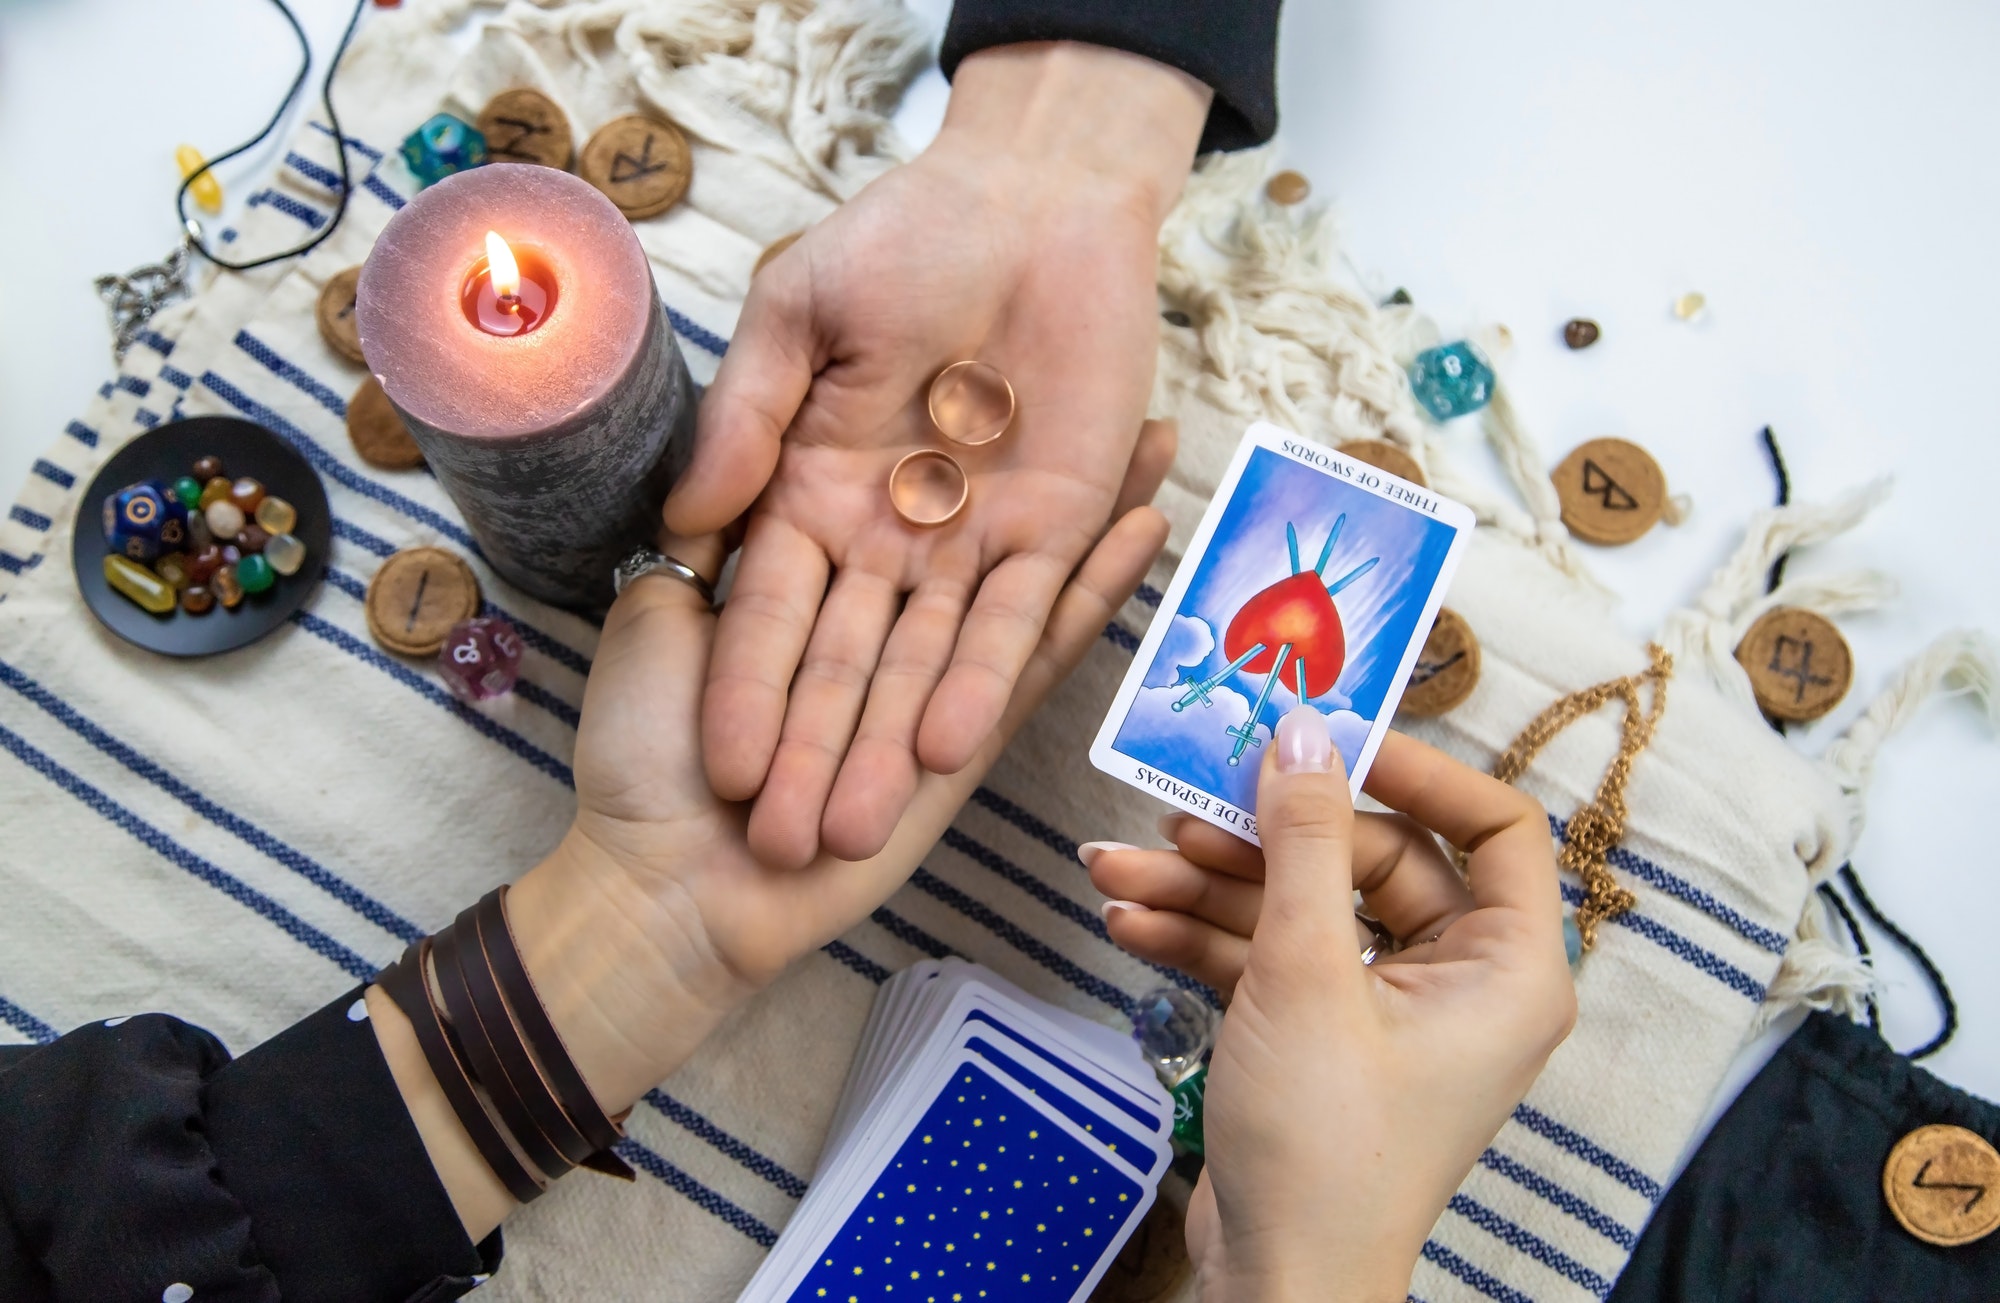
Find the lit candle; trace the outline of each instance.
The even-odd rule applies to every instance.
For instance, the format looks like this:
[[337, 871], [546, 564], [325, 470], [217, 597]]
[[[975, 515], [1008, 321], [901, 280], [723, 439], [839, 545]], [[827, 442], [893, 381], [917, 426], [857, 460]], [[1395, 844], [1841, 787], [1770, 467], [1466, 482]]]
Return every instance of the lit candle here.
[[572, 175], [539, 166], [495, 163], [453, 175], [424, 190], [388, 223], [363, 268], [355, 312], [364, 356], [496, 571], [534, 597], [576, 608], [602, 607], [612, 600], [611, 570], [635, 543], [652, 541], [658, 529], [660, 503], [691, 449], [695, 393], [654, 288], [650, 267], [628, 221], [597, 189]]

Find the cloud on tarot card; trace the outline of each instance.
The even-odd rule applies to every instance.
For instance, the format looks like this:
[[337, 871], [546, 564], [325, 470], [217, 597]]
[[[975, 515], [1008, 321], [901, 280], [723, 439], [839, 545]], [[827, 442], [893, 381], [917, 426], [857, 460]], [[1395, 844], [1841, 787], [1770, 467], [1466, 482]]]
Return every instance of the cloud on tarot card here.
[[1146, 674], [1143, 685], [1148, 688], [1166, 688], [1180, 680], [1180, 668], [1201, 665], [1214, 651], [1217, 639], [1213, 628], [1202, 618], [1176, 614], [1172, 617], [1157, 653]]
[[[1142, 763], [1245, 809], [1254, 809], [1261, 754], [1272, 738], [1270, 727], [1259, 726], [1256, 745], [1247, 747], [1238, 766], [1227, 763], [1236, 741], [1229, 730], [1240, 728], [1249, 717], [1251, 699], [1228, 686], [1217, 686], [1209, 693], [1214, 705], [1205, 708], [1198, 701], [1177, 712], [1172, 706], [1188, 694], [1185, 687], [1140, 687], [1113, 744], [1121, 752]], [[1372, 728], [1372, 722], [1344, 708], [1327, 714], [1329, 732], [1345, 766], [1351, 770]]]

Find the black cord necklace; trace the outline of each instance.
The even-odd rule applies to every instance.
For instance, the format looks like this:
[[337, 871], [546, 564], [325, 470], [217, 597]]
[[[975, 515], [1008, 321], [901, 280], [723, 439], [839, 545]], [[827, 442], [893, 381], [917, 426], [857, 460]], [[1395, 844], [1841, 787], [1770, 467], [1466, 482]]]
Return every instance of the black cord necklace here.
[[310, 72], [312, 55], [309, 38], [286, 0], [269, 0], [291, 28], [300, 46], [300, 65], [276, 111], [258, 133], [232, 149], [208, 159], [185, 177], [175, 195], [175, 209], [185, 239], [164, 262], [139, 268], [124, 274], [99, 277], [95, 286], [110, 310], [114, 335], [114, 356], [121, 359], [138, 334], [159, 310], [188, 292], [186, 276], [190, 253], [196, 253], [222, 269], [243, 272], [308, 253], [332, 235], [345, 215], [351, 192], [351, 174], [346, 143], [332, 99], [333, 82], [341, 60], [349, 46], [367, 0], [357, 0], [328, 64], [321, 88], [321, 100], [338, 156], [339, 184], [335, 211], [323, 227], [295, 246], [242, 262], [222, 257], [209, 247], [202, 224], [187, 212], [187, 195], [193, 185], [216, 166], [259, 146], [278, 128], [297, 100]]

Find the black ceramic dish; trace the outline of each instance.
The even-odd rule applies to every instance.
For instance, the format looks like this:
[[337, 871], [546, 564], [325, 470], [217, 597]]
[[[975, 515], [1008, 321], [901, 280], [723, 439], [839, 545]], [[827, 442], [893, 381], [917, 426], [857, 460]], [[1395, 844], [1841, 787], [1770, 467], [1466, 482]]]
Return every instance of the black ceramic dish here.
[[[235, 649], [259, 639], [286, 621], [317, 588], [330, 554], [330, 510], [322, 483], [308, 462], [287, 441], [248, 420], [208, 415], [165, 424], [131, 441], [107, 462], [81, 496], [74, 525], [72, 552], [78, 586], [85, 603], [109, 630], [135, 645], [170, 656], [193, 657]], [[153, 615], [110, 587], [103, 576], [103, 560], [109, 551], [101, 523], [104, 497], [140, 480], [170, 482], [189, 473], [195, 460], [206, 455], [219, 456], [230, 479], [250, 476], [295, 507], [299, 518], [292, 533], [307, 546], [307, 559], [297, 575], [279, 576], [270, 590], [246, 597], [233, 611], [218, 605], [199, 617], [178, 609], [167, 615]]]

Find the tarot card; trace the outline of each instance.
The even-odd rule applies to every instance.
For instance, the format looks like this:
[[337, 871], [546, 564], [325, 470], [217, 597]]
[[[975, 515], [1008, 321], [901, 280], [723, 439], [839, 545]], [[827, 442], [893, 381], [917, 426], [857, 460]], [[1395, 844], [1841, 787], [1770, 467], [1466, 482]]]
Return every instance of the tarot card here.
[[1356, 793], [1381, 743], [1473, 526], [1472, 512], [1459, 503], [1264, 422], [1246, 431], [1091, 748], [1096, 767], [1255, 843], [1254, 806], [1262, 749], [1282, 715], [1302, 702], [1323, 713]]

